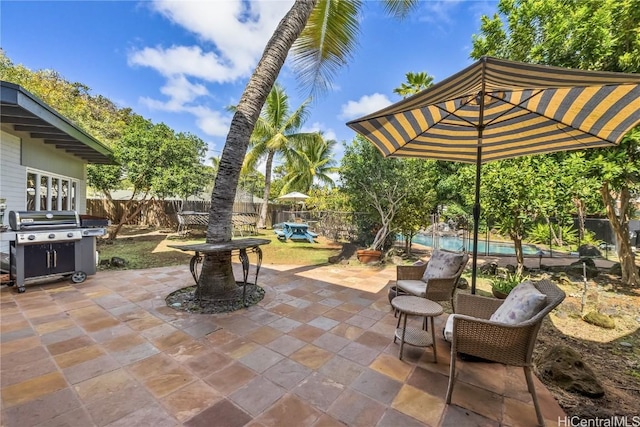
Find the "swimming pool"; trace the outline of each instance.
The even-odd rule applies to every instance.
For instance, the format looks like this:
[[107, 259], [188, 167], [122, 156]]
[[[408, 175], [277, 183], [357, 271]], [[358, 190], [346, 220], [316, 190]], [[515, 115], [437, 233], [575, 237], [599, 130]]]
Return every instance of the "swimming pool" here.
[[[433, 235], [429, 234], [417, 234], [412, 240], [412, 242], [426, 246], [456, 251], [465, 250], [471, 252], [473, 248], [473, 243], [472, 239], [466, 239], [456, 236], [436, 236], [435, 246], [433, 240]], [[488, 251], [486, 241], [478, 241], [478, 254], [482, 255], [486, 254], [493, 255], [515, 255], [515, 251], [514, 244], [510, 242], [488, 242]], [[538, 255], [539, 248], [532, 244], [523, 244], [523, 251], [524, 255]]]

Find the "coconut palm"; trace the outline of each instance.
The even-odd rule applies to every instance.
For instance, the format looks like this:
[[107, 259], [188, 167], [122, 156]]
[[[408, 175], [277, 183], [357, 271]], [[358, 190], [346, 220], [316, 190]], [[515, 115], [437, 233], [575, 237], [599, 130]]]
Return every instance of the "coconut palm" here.
[[296, 151], [294, 155], [287, 164], [287, 172], [283, 179], [285, 183], [281, 191], [282, 195], [292, 191], [299, 191], [307, 194], [314, 184], [321, 184], [332, 188], [335, 184], [330, 174], [339, 172], [333, 157], [333, 150], [337, 142], [334, 140], [324, 140], [321, 138], [317, 138], [310, 143]]
[[409, 71], [405, 76], [407, 81], [406, 83], [402, 83], [400, 87], [394, 89], [393, 91], [404, 98], [416, 94], [425, 89], [433, 85], [434, 77], [429, 75], [425, 72], [414, 73]]
[[[345, 65], [356, 44], [359, 22], [359, 13], [363, 4], [362, 0], [296, 0], [293, 5], [280, 22], [267, 44], [260, 60], [246, 86], [232, 118], [229, 131], [222, 154], [213, 192], [206, 242], [211, 243], [229, 242], [232, 237], [232, 217], [233, 203], [245, 154], [252, 134], [262, 108], [292, 47], [293, 64], [300, 73], [301, 82], [319, 91], [327, 88], [331, 78], [341, 66]], [[198, 282], [198, 295], [205, 298], [227, 295], [235, 291], [236, 285], [232, 269], [231, 250], [205, 256]], [[386, 10], [393, 15], [402, 17], [418, 4], [418, 0], [385, 0]]]
[[257, 227], [261, 228], [265, 227], [270, 190], [273, 162], [276, 156], [280, 156], [289, 164], [295, 164], [300, 153], [316, 140], [322, 141], [319, 132], [299, 132], [307, 117], [309, 100], [306, 101], [294, 111], [290, 111], [289, 99], [281, 85], [275, 84], [270, 93], [255, 126], [243, 167], [244, 170], [253, 170], [260, 161], [266, 161], [265, 168], [265, 182], [263, 202]]

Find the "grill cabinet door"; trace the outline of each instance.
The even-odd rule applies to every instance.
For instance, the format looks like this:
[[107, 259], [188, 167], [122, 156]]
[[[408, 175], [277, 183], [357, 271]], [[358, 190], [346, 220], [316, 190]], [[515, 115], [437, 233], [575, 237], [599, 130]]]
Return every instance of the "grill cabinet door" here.
[[27, 278], [42, 276], [50, 274], [51, 269], [50, 248], [51, 244], [47, 243], [42, 244], [24, 245], [24, 277]]
[[75, 269], [75, 242], [60, 242], [58, 243], [50, 243], [27, 245], [24, 246], [24, 262], [25, 278], [29, 278], [54, 274], [74, 273]]
[[75, 271], [75, 242], [61, 242], [51, 244], [51, 274], [71, 273]]

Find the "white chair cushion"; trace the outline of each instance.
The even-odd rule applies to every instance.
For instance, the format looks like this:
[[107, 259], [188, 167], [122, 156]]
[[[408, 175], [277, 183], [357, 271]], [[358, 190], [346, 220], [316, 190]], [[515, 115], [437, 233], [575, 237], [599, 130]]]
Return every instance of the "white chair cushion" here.
[[427, 281], [431, 278], [445, 278], [454, 276], [460, 268], [464, 255], [464, 253], [459, 253], [440, 250], [436, 249], [429, 260], [422, 278], [423, 281]]
[[492, 315], [489, 320], [507, 324], [517, 324], [529, 320], [539, 312], [545, 303], [546, 296], [537, 290], [531, 281], [524, 281], [515, 287], [509, 294], [503, 303]]
[[422, 297], [426, 297], [427, 283], [421, 280], [397, 280], [396, 286], [404, 291], [413, 295]]
[[444, 330], [443, 329], [444, 339], [449, 342], [452, 342], [453, 338], [453, 326], [455, 314], [451, 314], [447, 319]]

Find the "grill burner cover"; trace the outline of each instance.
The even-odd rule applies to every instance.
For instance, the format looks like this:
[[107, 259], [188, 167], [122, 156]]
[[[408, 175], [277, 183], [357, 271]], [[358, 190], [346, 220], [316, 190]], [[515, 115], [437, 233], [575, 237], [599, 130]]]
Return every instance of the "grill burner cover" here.
[[40, 230], [46, 230], [66, 228], [80, 228], [80, 220], [76, 211], [9, 211], [9, 223], [13, 231]]

